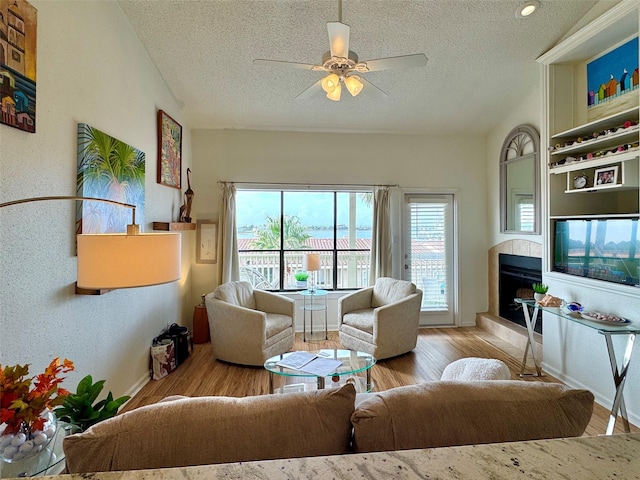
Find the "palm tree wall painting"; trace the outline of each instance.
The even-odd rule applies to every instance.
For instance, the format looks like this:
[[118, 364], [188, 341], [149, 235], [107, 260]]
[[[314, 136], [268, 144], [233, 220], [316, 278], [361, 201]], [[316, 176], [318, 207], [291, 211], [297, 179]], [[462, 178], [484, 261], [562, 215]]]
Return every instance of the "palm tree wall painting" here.
[[[84, 123], [78, 123], [77, 195], [82, 196], [108, 199], [136, 205], [136, 223], [144, 226], [145, 182], [145, 153], [112, 137], [107, 134]], [[126, 233], [126, 225], [132, 223], [132, 214], [130, 209], [115, 205], [98, 202], [83, 201], [78, 203], [76, 222], [76, 233]]]

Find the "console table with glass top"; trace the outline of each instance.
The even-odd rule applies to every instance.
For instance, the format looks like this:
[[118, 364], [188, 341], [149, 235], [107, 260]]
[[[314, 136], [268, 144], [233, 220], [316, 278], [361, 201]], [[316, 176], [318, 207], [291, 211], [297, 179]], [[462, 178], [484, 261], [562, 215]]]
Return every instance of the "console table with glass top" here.
[[[537, 376], [542, 376], [542, 371], [535, 355], [533, 334], [540, 310], [595, 330], [605, 337], [615, 388], [615, 394], [609, 420], [606, 431], [607, 436], [613, 434], [619, 412], [625, 432], [630, 432], [630, 428], [623, 393], [636, 335], [640, 333], [640, 321], [634, 320], [626, 324], [621, 324], [598, 322], [585, 319], [578, 312], [568, 312], [558, 307], [544, 307], [539, 305], [532, 299], [524, 299], [516, 298], [515, 302], [522, 305], [528, 336], [520, 374], [521, 376], [525, 375], [528, 350], [531, 348]], [[627, 342], [621, 364], [619, 367], [612, 340], [612, 335], [627, 335]], [[531, 316], [528, 308], [534, 308]]]

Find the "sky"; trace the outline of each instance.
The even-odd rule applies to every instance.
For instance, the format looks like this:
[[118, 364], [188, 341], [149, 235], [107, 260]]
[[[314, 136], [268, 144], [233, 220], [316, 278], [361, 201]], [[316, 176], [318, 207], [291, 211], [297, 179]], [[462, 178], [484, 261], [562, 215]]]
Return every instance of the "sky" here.
[[[333, 192], [311, 192], [284, 192], [284, 215], [298, 216], [303, 224], [309, 226], [333, 226]], [[236, 199], [237, 220], [239, 229], [245, 225], [252, 225], [257, 226], [265, 224], [267, 215], [278, 217], [280, 213], [280, 203], [281, 193], [277, 191], [238, 191]], [[372, 221], [372, 207], [364, 202], [361, 193], [356, 193], [356, 218], [358, 227], [371, 227]], [[349, 199], [349, 193], [341, 192], [338, 195], [338, 224], [348, 224]]]

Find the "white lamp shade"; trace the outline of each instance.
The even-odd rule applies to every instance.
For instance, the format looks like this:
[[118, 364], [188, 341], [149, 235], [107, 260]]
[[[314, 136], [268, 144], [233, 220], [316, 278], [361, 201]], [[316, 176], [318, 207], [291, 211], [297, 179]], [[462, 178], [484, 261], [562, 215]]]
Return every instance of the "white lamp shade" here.
[[358, 76], [353, 75], [346, 78], [344, 82], [350, 94], [355, 97], [362, 91], [363, 85]]
[[179, 279], [181, 274], [181, 237], [179, 233], [153, 233], [136, 235], [118, 234], [83, 234], [77, 235], [78, 260], [77, 265], [77, 284], [79, 288], [90, 289], [114, 289], [154, 285], [171, 282]]
[[303, 258], [302, 271], [320, 271], [320, 254], [305, 254]]
[[339, 101], [341, 97], [341, 87], [339, 82], [334, 89], [327, 93], [326, 97], [333, 101]]
[[335, 73], [331, 73], [322, 79], [321, 85], [323, 89], [326, 93], [330, 93], [334, 91], [340, 84], [340, 78]]

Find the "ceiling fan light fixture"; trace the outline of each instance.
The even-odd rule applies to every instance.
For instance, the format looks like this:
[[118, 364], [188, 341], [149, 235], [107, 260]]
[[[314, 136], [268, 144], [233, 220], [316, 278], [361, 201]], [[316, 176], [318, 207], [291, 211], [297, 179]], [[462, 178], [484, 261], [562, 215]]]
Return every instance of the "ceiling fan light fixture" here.
[[321, 84], [324, 91], [328, 94], [334, 92], [336, 88], [340, 88], [340, 79], [338, 75], [332, 72], [323, 79]]
[[537, 0], [528, 0], [521, 4], [517, 9], [515, 13], [516, 17], [521, 18], [525, 18], [533, 14], [540, 6], [540, 2]]
[[341, 96], [341, 87], [339, 81], [336, 86], [332, 91], [328, 92], [326, 96], [331, 100], [335, 101], [339, 101]]
[[354, 97], [358, 95], [362, 91], [363, 85], [361, 81], [359, 76], [355, 75], [352, 75], [345, 78], [344, 82], [346, 87], [350, 94]]

